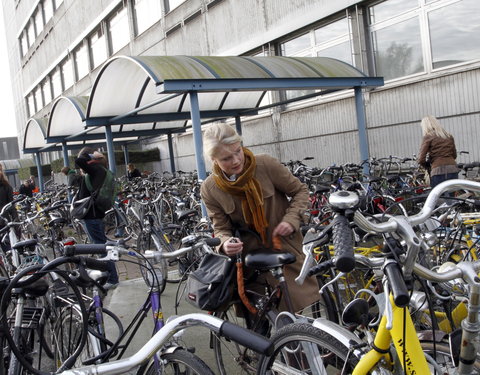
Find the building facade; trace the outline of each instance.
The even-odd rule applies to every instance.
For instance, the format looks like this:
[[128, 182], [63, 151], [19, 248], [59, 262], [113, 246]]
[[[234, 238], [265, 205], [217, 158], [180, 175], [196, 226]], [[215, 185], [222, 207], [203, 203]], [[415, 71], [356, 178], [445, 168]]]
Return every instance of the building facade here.
[[[455, 136], [457, 149], [470, 152], [459, 157], [459, 163], [479, 160], [480, 80], [480, 2], [476, 0], [235, 0], [2, 0], [3, 4], [19, 138], [23, 139], [25, 125], [30, 117], [48, 116], [53, 100], [60, 95], [71, 96], [89, 95], [96, 75], [104, 62], [113, 55], [196, 55], [229, 56], [236, 55], [327, 56], [347, 62], [368, 75], [385, 77], [385, 86], [365, 92], [365, 107], [370, 153], [371, 157], [411, 157], [418, 152], [421, 139], [420, 119], [429, 113], [438, 117], [447, 130]], [[258, 115], [242, 118], [244, 142], [255, 152], [267, 152], [283, 161], [314, 157], [310, 165], [321, 166], [360, 161], [353, 92], [343, 91], [320, 96], [262, 111]], [[174, 152], [178, 169], [191, 170], [195, 168], [192, 133], [187, 132], [174, 137]], [[160, 147], [163, 170], [169, 170], [167, 140], [161, 136], [140, 141], [144, 147]], [[308, 92], [289, 91], [271, 94], [287, 98]]]

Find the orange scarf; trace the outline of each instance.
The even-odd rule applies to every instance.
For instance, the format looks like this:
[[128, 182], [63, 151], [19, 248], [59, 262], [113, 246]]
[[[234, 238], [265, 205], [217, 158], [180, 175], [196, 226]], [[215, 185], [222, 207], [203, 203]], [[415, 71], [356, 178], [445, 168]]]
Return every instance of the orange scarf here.
[[255, 229], [260, 235], [265, 245], [266, 243], [266, 229], [268, 225], [266, 218], [264, 206], [263, 192], [260, 183], [254, 176], [256, 169], [256, 162], [255, 157], [251, 151], [244, 147], [243, 150], [245, 157], [245, 163], [243, 173], [237, 177], [236, 181], [229, 181], [225, 176], [219, 166], [215, 163], [213, 167], [213, 175], [216, 185], [223, 191], [232, 195], [238, 196], [242, 198], [242, 210], [245, 221]]

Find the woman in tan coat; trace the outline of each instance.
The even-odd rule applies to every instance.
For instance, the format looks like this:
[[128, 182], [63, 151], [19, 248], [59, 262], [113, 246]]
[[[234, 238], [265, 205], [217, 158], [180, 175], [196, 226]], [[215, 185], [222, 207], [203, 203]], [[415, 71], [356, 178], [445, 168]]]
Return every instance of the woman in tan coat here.
[[[215, 124], [204, 133], [204, 146], [206, 157], [213, 162], [213, 172], [202, 184], [201, 195], [213, 224], [215, 236], [222, 240], [217, 250], [231, 257], [239, 253], [245, 254], [253, 250], [263, 247], [272, 248], [272, 238], [279, 235], [282, 239], [282, 249], [293, 253], [297, 260], [283, 269], [295, 312], [319, 300], [318, 285], [315, 278], [308, 278], [301, 287], [293, 281], [300, 271], [304, 257], [302, 251], [302, 237], [299, 228], [308, 203], [308, 191], [306, 185], [302, 183], [284, 166], [276, 159], [267, 155], [254, 155], [241, 144], [242, 139], [231, 126], [224, 124]], [[235, 238], [235, 228], [244, 228], [250, 231], [240, 231], [242, 238]], [[267, 282], [274, 286], [275, 280], [268, 272]], [[283, 300], [279, 308], [285, 310], [286, 306]]]

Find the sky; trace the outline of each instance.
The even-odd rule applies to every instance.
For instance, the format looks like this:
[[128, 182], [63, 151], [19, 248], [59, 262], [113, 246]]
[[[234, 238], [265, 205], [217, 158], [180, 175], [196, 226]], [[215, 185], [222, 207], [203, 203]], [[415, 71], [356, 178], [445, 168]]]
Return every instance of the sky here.
[[2, 120], [0, 123], [0, 137], [10, 137], [17, 136], [17, 130], [14, 109], [12, 90], [6, 43], [6, 38], [4, 26], [3, 7], [0, 3], [0, 82], [2, 89], [0, 92], [0, 106], [2, 114]]

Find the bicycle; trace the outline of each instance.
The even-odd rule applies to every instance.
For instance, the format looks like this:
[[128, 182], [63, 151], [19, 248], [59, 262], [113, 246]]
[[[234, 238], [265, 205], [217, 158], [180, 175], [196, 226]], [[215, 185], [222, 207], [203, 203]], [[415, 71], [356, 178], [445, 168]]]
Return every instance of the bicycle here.
[[[369, 340], [363, 341], [344, 328], [331, 322], [327, 323], [318, 319], [311, 324], [323, 331], [322, 336], [317, 338], [317, 343], [330, 350], [323, 356], [314, 357], [318, 361], [308, 361], [310, 373], [324, 373], [330, 366], [345, 374], [361, 375], [369, 373], [380, 374], [388, 373], [427, 374], [436, 371], [443, 374], [452, 370], [459, 374], [480, 373], [480, 363], [477, 358], [476, 341], [480, 332], [480, 323], [478, 317], [480, 290], [477, 274], [480, 269], [480, 262], [463, 261], [458, 264], [451, 264], [441, 272], [431, 270], [415, 262], [422, 246], [421, 241], [412, 228], [424, 222], [430, 217], [441, 194], [458, 189], [467, 189], [480, 192], [480, 183], [460, 180], [449, 180], [432, 189], [421, 211], [413, 216], [396, 216], [388, 218], [386, 222], [377, 223], [367, 220], [355, 207], [358, 201], [354, 194], [344, 192], [335, 197], [344, 210], [352, 210], [354, 222], [364, 230], [379, 233], [393, 233], [388, 244], [384, 248], [385, 256], [381, 258], [369, 258], [363, 257], [362, 261], [373, 267], [382, 267], [384, 274], [384, 295], [385, 309], [380, 309], [380, 317], [375, 331], [366, 336]], [[446, 344], [436, 342], [422, 343], [418, 337], [417, 332], [409, 313], [410, 292], [405, 281], [411, 280], [414, 274], [433, 282], [450, 282], [460, 277], [470, 286], [468, 314], [462, 325], [461, 345], [451, 344], [452, 351]], [[334, 259], [316, 266], [311, 270], [304, 269], [304, 274], [320, 272], [333, 266], [339, 268], [340, 261], [353, 264], [362, 256], [354, 255], [352, 243], [346, 239], [351, 238], [351, 230], [344, 212], [338, 213], [345, 225], [338, 227], [339, 234]], [[354, 327], [370, 327], [368, 311], [369, 306], [365, 299], [358, 298], [350, 303], [343, 313], [344, 323]], [[272, 338], [276, 343], [273, 356], [264, 358], [259, 371], [272, 366], [277, 362], [282, 369], [288, 369], [289, 365], [281, 354], [290, 349], [293, 343], [297, 343], [298, 339], [288, 337], [282, 341]], [[338, 346], [332, 348], [332, 342]], [[276, 373], [292, 373], [280, 371]], [[451, 354], [455, 361], [450, 360]], [[400, 245], [405, 243], [405, 249]], [[452, 335], [453, 340], [458, 336]]]

